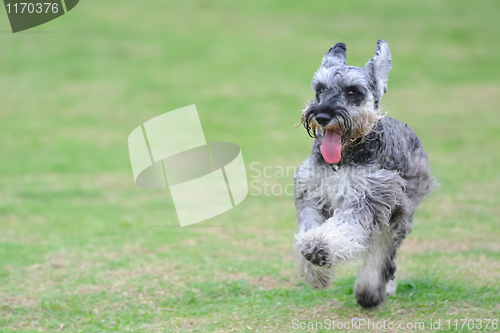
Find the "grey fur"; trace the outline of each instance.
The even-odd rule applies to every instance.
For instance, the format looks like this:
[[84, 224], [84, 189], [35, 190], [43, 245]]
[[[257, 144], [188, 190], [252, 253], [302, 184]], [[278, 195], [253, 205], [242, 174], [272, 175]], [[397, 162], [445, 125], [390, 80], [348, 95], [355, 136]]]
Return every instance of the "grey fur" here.
[[343, 43], [337, 43], [336, 45], [331, 47], [327, 53], [325, 55], [322, 62], [321, 67], [328, 68], [332, 67], [333, 66], [337, 66], [346, 65], [346, 60], [347, 56], [346, 49], [346, 45]]
[[[388, 74], [391, 68], [391, 55], [386, 41], [379, 39], [375, 56], [362, 68], [346, 66], [346, 44], [338, 43], [328, 51], [313, 79], [312, 86], [316, 92], [317, 100], [310, 103], [303, 113], [304, 126], [318, 139], [313, 142], [311, 155], [295, 172], [295, 204], [297, 212], [298, 228], [294, 250], [299, 277], [315, 289], [323, 289], [333, 282], [334, 268], [360, 255], [364, 256], [364, 263], [359, 272], [355, 287], [355, 296], [361, 307], [368, 308], [381, 304], [386, 298], [386, 293], [395, 293], [396, 252], [407, 235], [411, 232], [413, 216], [418, 205], [431, 191], [435, 184], [422, 143], [409, 127], [397, 120], [382, 116], [379, 110], [379, 101], [387, 89]], [[321, 153], [319, 143], [329, 128], [342, 134], [342, 156], [339, 162], [331, 165], [326, 162]], [[328, 115], [332, 118], [327, 124], [321, 125], [314, 119], [319, 113]]]

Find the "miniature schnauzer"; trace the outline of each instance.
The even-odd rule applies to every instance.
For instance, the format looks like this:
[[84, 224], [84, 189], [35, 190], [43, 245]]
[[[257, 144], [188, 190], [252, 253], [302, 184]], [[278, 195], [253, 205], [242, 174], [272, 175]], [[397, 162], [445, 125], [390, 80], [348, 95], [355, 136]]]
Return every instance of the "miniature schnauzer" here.
[[335, 267], [363, 254], [364, 263], [359, 272], [354, 291], [358, 304], [364, 308], [376, 307], [385, 300], [387, 294], [394, 295], [397, 287], [395, 275], [397, 266], [396, 252], [412, 228], [412, 219], [418, 205], [430, 192], [436, 183], [431, 174], [427, 155], [420, 140], [407, 125], [393, 118], [385, 117], [380, 110], [380, 99], [387, 90], [388, 75], [392, 66], [390, 51], [386, 40], [378, 40], [375, 56], [363, 68], [348, 66], [346, 62], [346, 44], [338, 43], [327, 52], [313, 78], [312, 87], [316, 94], [316, 100], [309, 103], [303, 113], [301, 122], [314, 139], [311, 156], [295, 171], [295, 202], [298, 224], [298, 232], [295, 236], [294, 252], [300, 279], [319, 291], [332, 283]]

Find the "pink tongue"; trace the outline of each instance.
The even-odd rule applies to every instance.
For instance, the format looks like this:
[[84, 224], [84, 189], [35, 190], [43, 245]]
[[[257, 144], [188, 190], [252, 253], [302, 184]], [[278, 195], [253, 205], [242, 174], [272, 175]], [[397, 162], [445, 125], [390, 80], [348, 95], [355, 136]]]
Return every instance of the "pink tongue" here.
[[325, 160], [330, 164], [339, 162], [341, 158], [341, 136], [331, 130], [326, 130], [323, 141], [321, 147], [321, 152]]

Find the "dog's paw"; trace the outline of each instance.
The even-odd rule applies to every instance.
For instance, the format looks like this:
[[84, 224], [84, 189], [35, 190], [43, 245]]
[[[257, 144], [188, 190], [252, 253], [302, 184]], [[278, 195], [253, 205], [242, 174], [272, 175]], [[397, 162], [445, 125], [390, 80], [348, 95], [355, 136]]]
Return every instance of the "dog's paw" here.
[[324, 240], [323, 234], [319, 229], [312, 229], [307, 232], [296, 237], [296, 245], [298, 248], [298, 253], [303, 256], [306, 260], [312, 264], [319, 266], [328, 268], [332, 266], [333, 255], [330, 248], [329, 244], [325, 238]]
[[364, 308], [367, 309], [373, 308], [378, 306], [386, 300], [386, 294], [385, 285], [380, 288], [358, 288], [355, 292], [355, 297], [359, 305]]
[[332, 265], [329, 262], [329, 256], [327, 252], [324, 248], [316, 246], [311, 249], [303, 249], [302, 254], [306, 259], [307, 260], [313, 264], [320, 266], [324, 266], [326, 265], [328, 267]]
[[334, 279], [334, 267], [330, 264], [328, 264], [328, 255], [326, 250], [320, 248], [315, 250], [310, 247], [304, 247], [298, 244], [294, 245], [294, 255], [298, 272], [299, 279], [307, 284], [316, 290], [321, 290], [330, 286]]

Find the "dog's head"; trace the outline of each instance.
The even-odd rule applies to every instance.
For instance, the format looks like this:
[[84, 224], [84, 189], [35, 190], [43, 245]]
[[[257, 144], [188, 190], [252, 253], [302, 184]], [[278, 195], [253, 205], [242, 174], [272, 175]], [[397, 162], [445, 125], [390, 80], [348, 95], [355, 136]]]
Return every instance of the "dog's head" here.
[[321, 151], [327, 163], [336, 163], [340, 161], [342, 149], [359, 139], [363, 140], [365, 136], [371, 131], [375, 123], [382, 118], [379, 108], [380, 99], [387, 90], [388, 75], [391, 68], [391, 55], [387, 42], [379, 39], [374, 57], [362, 68], [346, 65], [347, 56], [345, 43], [338, 43], [329, 49], [323, 59], [320, 67], [313, 76], [312, 87], [316, 94], [316, 100], [309, 103], [307, 107], [303, 112], [302, 121], [310, 136], [314, 136], [321, 145]]

